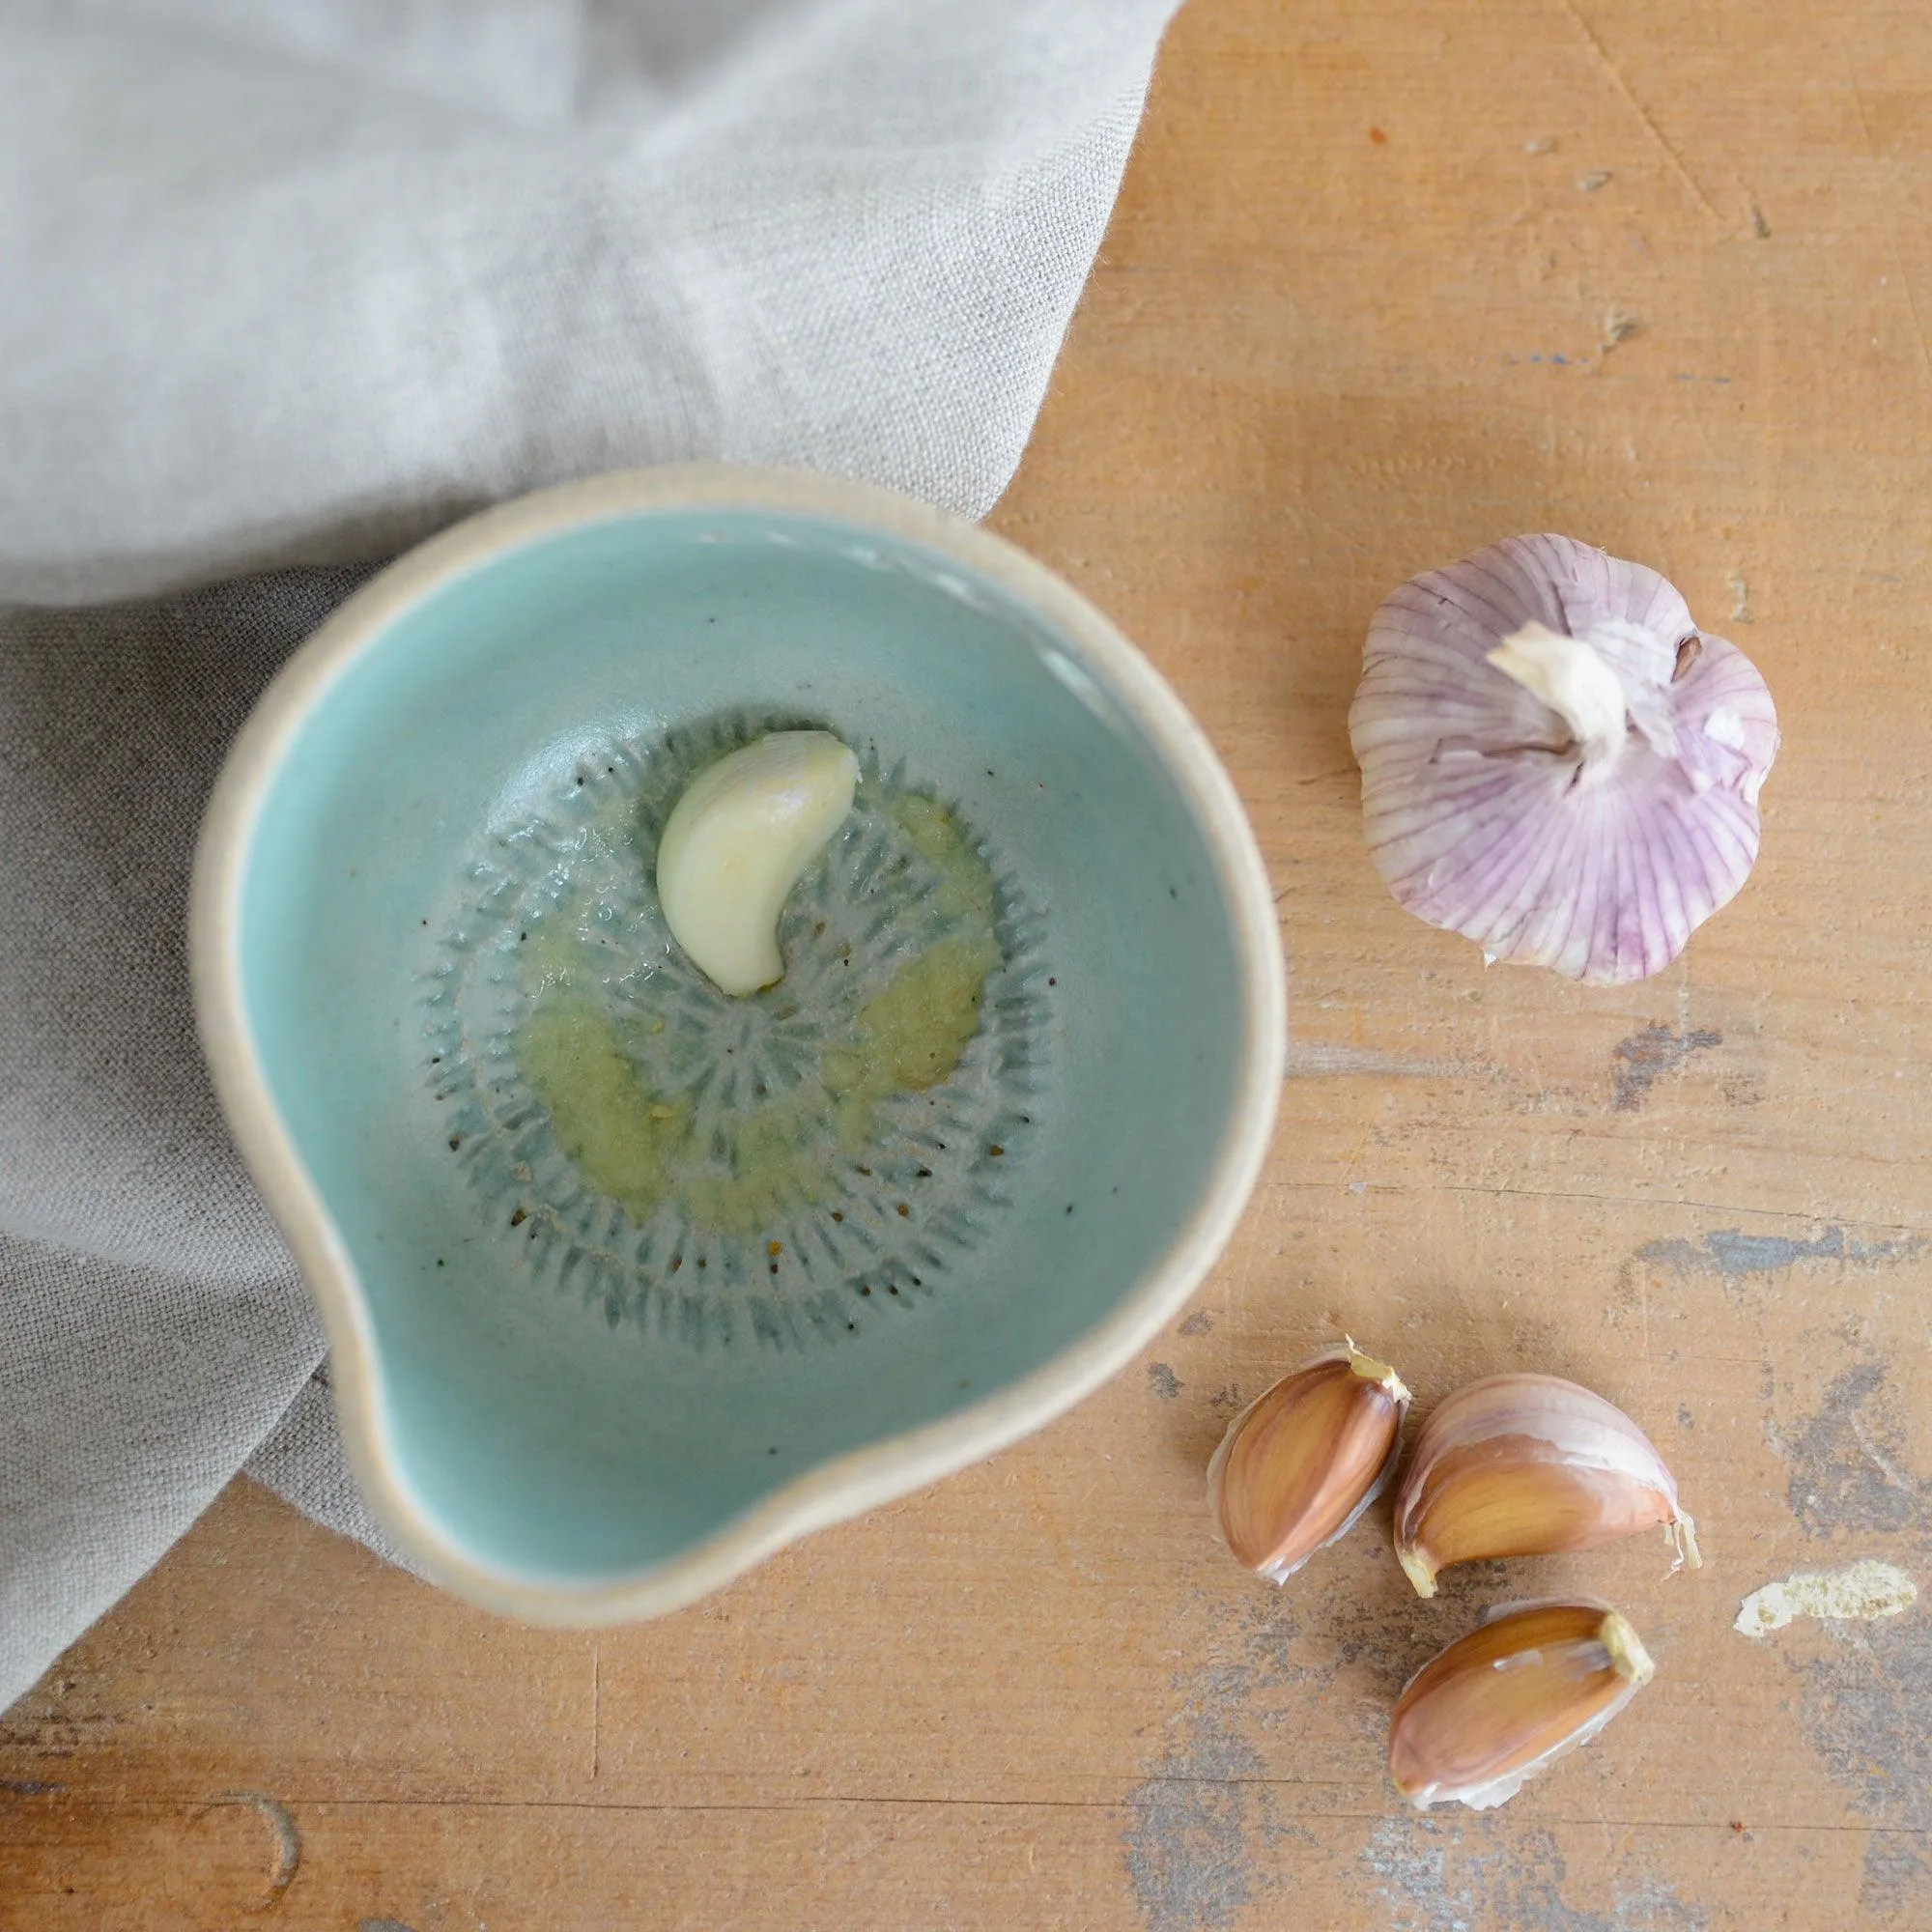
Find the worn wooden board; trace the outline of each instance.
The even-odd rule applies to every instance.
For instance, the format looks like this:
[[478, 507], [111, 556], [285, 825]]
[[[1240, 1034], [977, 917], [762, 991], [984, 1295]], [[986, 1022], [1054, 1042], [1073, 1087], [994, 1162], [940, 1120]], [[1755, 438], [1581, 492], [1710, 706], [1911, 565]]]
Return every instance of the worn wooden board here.
[[[1088, 588], [1165, 667], [1223, 750], [1262, 831], [1293, 964], [1295, 1067], [1265, 1185], [1194, 1312], [1120, 1381], [1021, 1449], [783, 1555], [711, 1603], [655, 1627], [587, 1635], [521, 1632], [432, 1592], [242, 1486], [0, 1728], [0, 1925], [13, 1932], [107, 1928], [1538, 1928], [1550, 1932], [1932, 1925], [1932, 1617], [1738, 1637], [1738, 1600], [1766, 1579], [1877, 1553], [1932, 1581], [1932, 1192], [1923, 980], [1932, 923], [1932, 652], [1926, 642], [1932, 282], [1932, 25], [1916, 0], [1196, 0], [1174, 30], [1122, 206], [1026, 466], [995, 523]], [[1642, 988], [1596, 993], [1500, 969], [1393, 907], [1363, 853], [1344, 722], [1369, 611], [1400, 578], [1500, 533], [1557, 526], [1658, 564], [1766, 668], [1786, 726], [1758, 875], [1675, 969]], [[1468, 1374], [1517, 1364], [1574, 1374], [1625, 1403], [1658, 1436], [1707, 1530], [1708, 1568], [1668, 1581], [1655, 1543], [1457, 1576], [1435, 1605], [1411, 1598], [1378, 1534], [1359, 1533], [1278, 1593], [1220, 1555], [1201, 1509], [1202, 1465], [1231, 1407], [1343, 1326], [1398, 1361], [1425, 1405]], [[1492, 1600], [1581, 1587], [1626, 1606], [1658, 1653], [1659, 1680], [1599, 1742], [1497, 1814], [1404, 1815], [1380, 1770], [1387, 1703], [1408, 1669]]]

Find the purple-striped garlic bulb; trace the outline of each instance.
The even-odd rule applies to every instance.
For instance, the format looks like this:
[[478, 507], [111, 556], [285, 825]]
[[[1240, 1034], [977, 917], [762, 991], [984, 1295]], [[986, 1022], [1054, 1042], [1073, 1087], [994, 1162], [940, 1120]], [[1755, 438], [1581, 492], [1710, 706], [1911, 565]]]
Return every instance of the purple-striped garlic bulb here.
[[1349, 726], [1362, 776], [1366, 834], [1376, 865], [1399, 902], [1424, 920], [1477, 941], [1489, 958], [1538, 964], [1589, 982], [1621, 983], [1658, 973], [1743, 885], [1759, 851], [1758, 793], [1779, 747], [1775, 707], [1761, 675], [1736, 645], [1698, 630], [1681, 594], [1658, 573], [1560, 535], [1515, 536], [1409, 581], [1374, 616]]

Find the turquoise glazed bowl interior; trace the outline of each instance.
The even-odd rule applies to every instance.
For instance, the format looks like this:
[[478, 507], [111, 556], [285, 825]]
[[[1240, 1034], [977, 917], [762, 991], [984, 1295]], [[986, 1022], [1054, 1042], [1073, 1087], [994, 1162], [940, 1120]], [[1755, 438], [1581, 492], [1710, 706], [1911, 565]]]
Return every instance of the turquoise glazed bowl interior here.
[[[377, 1513], [429, 1573], [487, 1604], [557, 1622], [648, 1614], [690, 1600], [792, 1537], [945, 1473], [1043, 1423], [1126, 1361], [1179, 1306], [1227, 1238], [1264, 1157], [1284, 1051], [1281, 968], [1268, 885], [1234, 794], [1203, 738], [1158, 677], [1088, 604], [1008, 544], [895, 496], [830, 479], [727, 468], [612, 475], [521, 500], [458, 526], [372, 580], [293, 660], [237, 743], [203, 831], [192, 917], [197, 1002], [210, 1061], [239, 1143], [290, 1238], [327, 1323], [344, 1438]], [[716, 993], [668, 940], [650, 880], [656, 829], [692, 773], [767, 727], [833, 729], [862, 757], [859, 806], [781, 923], [786, 980], [745, 1002]], [[922, 1087], [853, 1071], [898, 974], [977, 919], [968, 1039], [943, 1077]]]

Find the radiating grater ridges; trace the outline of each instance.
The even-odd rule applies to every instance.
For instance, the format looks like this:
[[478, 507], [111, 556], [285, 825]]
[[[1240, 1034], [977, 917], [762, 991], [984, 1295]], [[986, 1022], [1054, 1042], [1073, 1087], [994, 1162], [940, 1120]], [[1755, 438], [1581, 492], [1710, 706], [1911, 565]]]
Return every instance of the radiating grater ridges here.
[[571, 894], [588, 899], [579, 925], [608, 963], [596, 985], [605, 1011], [629, 1023], [639, 1061], [704, 1123], [796, 1088], [902, 963], [947, 933], [936, 874], [886, 808], [913, 787], [904, 769], [864, 753], [858, 802], [822, 861], [793, 893], [780, 927], [787, 978], [751, 1000], [726, 999], [668, 941], [650, 878], [663, 822], [696, 770], [768, 730], [818, 724], [818, 720], [743, 715], [586, 752], [546, 803], [470, 860], [460, 905], [431, 945], [418, 980], [427, 1073], [444, 1129], [492, 1236], [510, 1243], [529, 1276], [646, 1339], [686, 1349], [805, 1348], [845, 1340], [941, 1293], [952, 1266], [1003, 1213], [1034, 1135], [1048, 1039], [1041, 923], [1009, 869], [990, 860], [1003, 965], [986, 980], [979, 1032], [944, 1085], [877, 1101], [875, 1149], [831, 1159], [832, 1194], [819, 1202], [795, 1201], [753, 1238], [700, 1229], [671, 1204], [640, 1223], [620, 1204], [589, 1190], [555, 1142], [548, 1111], [516, 1065], [516, 1030], [529, 1004], [520, 952]]

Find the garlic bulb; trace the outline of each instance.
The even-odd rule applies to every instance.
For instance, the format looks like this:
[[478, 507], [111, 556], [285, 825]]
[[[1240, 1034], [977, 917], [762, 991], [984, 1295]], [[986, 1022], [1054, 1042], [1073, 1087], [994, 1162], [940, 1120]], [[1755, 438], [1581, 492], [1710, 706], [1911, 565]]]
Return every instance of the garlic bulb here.
[[1280, 1584], [1318, 1549], [1342, 1537], [1387, 1484], [1395, 1468], [1409, 1394], [1393, 1369], [1346, 1342], [1335, 1345], [1278, 1381], [1234, 1419], [1209, 1465], [1209, 1501], [1228, 1547], [1246, 1566]]
[[1541, 964], [1586, 982], [1620, 983], [1658, 973], [1742, 886], [1759, 851], [1758, 792], [1779, 746], [1775, 709], [1761, 675], [1734, 644], [1696, 629], [1682, 596], [1658, 573], [1560, 535], [1512, 537], [1413, 580], [1389, 596], [1373, 618], [1349, 727], [1363, 780], [1365, 828], [1375, 864], [1399, 902], [1424, 920], [1477, 941], [1489, 958]]
[[682, 795], [667, 820], [660, 841], [656, 872], [658, 895], [672, 936], [700, 970], [728, 995], [747, 995], [779, 980], [785, 971], [777, 939], [778, 919], [795, 883], [826, 846], [853, 805], [859, 763], [851, 751], [829, 731], [802, 730], [772, 733], [705, 768]]
[[1535, 1775], [1598, 1733], [1654, 1675], [1654, 1665], [1633, 1627], [1618, 1613], [1593, 1604], [1540, 1604], [1506, 1606], [1421, 1667], [1403, 1690], [1392, 1717], [1389, 1758], [1391, 1776], [1402, 1794], [1422, 1810], [1438, 1802], [1459, 1802], [1478, 1811], [1503, 1804]]
[[1699, 1563], [1693, 1520], [1681, 1509], [1672, 1474], [1643, 1432], [1614, 1405], [1577, 1383], [1545, 1375], [1508, 1373], [1472, 1382], [1444, 1399], [1424, 1423], [1398, 1490], [1394, 1509], [1395, 1552], [1420, 1595], [1433, 1596], [1439, 1569], [1466, 1561], [1584, 1549], [1660, 1524], [1677, 1551], [1677, 1566]]

